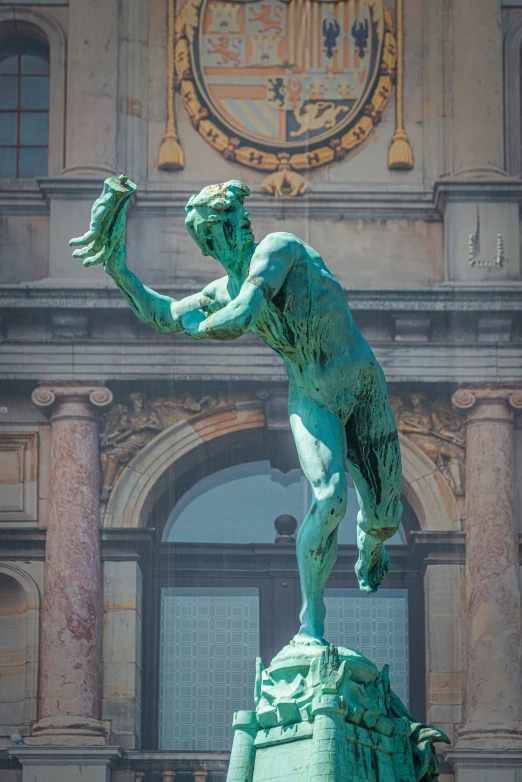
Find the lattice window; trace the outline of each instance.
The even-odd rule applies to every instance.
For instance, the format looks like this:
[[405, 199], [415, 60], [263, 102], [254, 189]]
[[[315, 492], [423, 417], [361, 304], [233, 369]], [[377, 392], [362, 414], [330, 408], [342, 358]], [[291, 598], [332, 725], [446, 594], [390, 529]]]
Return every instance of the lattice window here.
[[329, 642], [337, 645], [355, 649], [363, 654], [375, 663], [380, 670], [387, 662], [390, 667], [390, 680], [393, 690], [407, 706], [409, 699], [408, 668], [408, 605], [407, 590], [397, 589], [392, 590], [380, 589], [376, 595], [362, 595], [358, 590], [348, 589], [327, 589], [325, 595], [326, 613], [325, 636]]
[[164, 588], [162, 594], [160, 656], [160, 750], [230, 751], [233, 737], [231, 724], [233, 712], [247, 707], [253, 700], [255, 673], [255, 659], [259, 654], [259, 603], [258, 590], [254, 588]]
[[30, 178], [47, 175], [48, 165], [49, 81], [49, 50], [47, 44], [38, 37], [31, 35], [32, 26], [21, 24], [24, 34], [14, 35], [8, 33], [15, 28], [11, 25], [0, 28], [0, 177], [17, 178]]

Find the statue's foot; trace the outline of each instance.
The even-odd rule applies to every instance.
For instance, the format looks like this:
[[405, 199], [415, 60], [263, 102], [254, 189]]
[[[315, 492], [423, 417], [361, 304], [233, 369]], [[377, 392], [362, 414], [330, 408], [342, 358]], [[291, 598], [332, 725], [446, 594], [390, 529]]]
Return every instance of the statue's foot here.
[[379, 545], [371, 550], [363, 548], [359, 551], [359, 557], [355, 567], [355, 572], [359, 582], [360, 590], [365, 593], [370, 594], [376, 591], [386, 575], [390, 567], [390, 561], [389, 556], [381, 542]]
[[294, 644], [300, 644], [309, 646], [314, 645], [319, 645], [327, 647], [330, 645], [323, 638], [318, 636], [314, 631], [312, 627], [302, 625], [298, 633], [294, 636], [293, 641]]

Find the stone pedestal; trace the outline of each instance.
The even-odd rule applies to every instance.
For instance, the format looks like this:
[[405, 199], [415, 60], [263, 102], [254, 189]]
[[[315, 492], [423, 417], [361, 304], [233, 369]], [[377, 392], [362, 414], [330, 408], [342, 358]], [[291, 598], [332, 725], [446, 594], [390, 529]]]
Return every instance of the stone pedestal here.
[[112, 402], [112, 393], [104, 386], [55, 384], [36, 388], [31, 398], [39, 408], [51, 410], [51, 428], [50, 487], [44, 577], [44, 590], [41, 653], [40, 718], [34, 727], [28, 743], [67, 745], [102, 745], [106, 743], [104, 726], [100, 721], [102, 664], [101, 657], [101, 584], [99, 526], [99, 499], [100, 483], [99, 468], [98, 409]]
[[390, 689], [387, 665], [381, 672], [366, 658], [353, 650], [292, 642], [276, 656], [268, 669], [264, 670], [259, 659], [256, 686], [256, 711], [235, 713], [234, 722], [235, 734], [227, 782], [373, 782], [416, 782], [420, 779], [434, 782], [437, 775], [437, 761], [432, 749], [432, 742], [449, 740], [434, 727], [418, 724]]
[[114, 747], [86, 747], [82, 749], [70, 747], [32, 747], [28, 746], [9, 750], [11, 756], [16, 757], [21, 764], [23, 769], [22, 782], [110, 782], [111, 768], [121, 757], [120, 751]]
[[[454, 407], [466, 412], [466, 566], [465, 602], [466, 628], [465, 704], [464, 723], [458, 733], [457, 748], [452, 756], [459, 782], [478, 779], [473, 765], [480, 756], [485, 764], [490, 755], [514, 752], [517, 757], [522, 758], [522, 680], [520, 674], [522, 654], [521, 601], [519, 581], [519, 533], [515, 515], [514, 450], [514, 410], [522, 408], [522, 389], [502, 387], [470, 387], [458, 389], [453, 398]], [[515, 780], [519, 771], [509, 771], [507, 776], [497, 776], [498, 766], [489, 766], [491, 778]]]

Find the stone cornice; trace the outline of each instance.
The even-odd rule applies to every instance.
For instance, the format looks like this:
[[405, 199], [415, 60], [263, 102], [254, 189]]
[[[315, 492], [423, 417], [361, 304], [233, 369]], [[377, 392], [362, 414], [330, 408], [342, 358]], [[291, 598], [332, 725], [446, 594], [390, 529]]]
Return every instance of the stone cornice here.
[[[351, 309], [355, 311], [422, 312], [522, 312], [522, 284], [510, 283], [504, 285], [438, 285], [431, 288], [351, 288], [346, 290]], [[0, 310], [11, 309], [82, 309], [86, 310], [129, 309], [127, 304], [116, 287], [110, 282], [106, 286], [88, 287], [78, 284], [65, 285], [57, 281], [44, 280], [33, 283], [13, 284], [0, 284]], [[209, 281], [198, 280], [188, 281], [184, 280], [170, 284], [154, 284], [154, 290], [179, 297], [190, 294]]]
[[519, 769], [522, 765], [522, 749], [507, 749], [457, 748], [451, 748], [443, 752], [445, 760], [453, 767], [482, 769], [486, 768], [490, 770], [494, 769], [500, 772], [504, 769], [511, 768]]
[[442, 214], [447, 203], [468, 201], [474, 203], [487, 201], [522, 202], [522, 180], [508, 176], [496, 178], [488, 177], [481, 179], [450, 178], [438, 180], [434, 185], [433, 196], [435, 209]]
[[[274, 220], [307, 218], [324, 220], [355, 219], [395, 220], [402, 219], [440, 222], [446, 203], [453, 201], [522, 201], [522, 180], [509, 177], [486, 177], [482, 179], [447, 178], [438, 180], [432, 188], [358, 184], [349, 186], [316, 184], [311, 191], [300, 197], [275, 198], [253, 190], [248, 202], [252, 217], [269, 217]], [[23, 215], [48, 214], [50, 202], [54, 199], [94, 200], [101, 194], [102, 178], [63, 177], [34, 179], [22, 186], [12, 180], [0, 180], [0, 215], [16, 214]], [[134, 211], [142, 216], [169, 216], [179, 214], [181, 219], [188, 199], [208, 182], [180, 183], [169, 184], [149, 181], [139, 185], [137, 193], [129, 207], [129, 214]]]
[[[323, 187], [319, 185], [302, 197], [276, 198], [254, 191], [248, 201], [249, 210], [254, 217], [269, 217], [275, 220], [294, 218], [325, 219], [416, 219], [439, 222], [440, 216], [435, 207], [432, 190], [420, 188], [404, 188], [381, 186], [369, 187], [363, 183], [356, 186]], [[22, 214], [47, 213], [52, 199], [95, 200], [101, 193], [102, 179], [58, 177], [37, 179], [24, 194], [16, 191], [10, 180], [0, 181], [0, 214]], [[134, 211], [142, 215], [153, 216], [171, 216], [175, 213], [183, 217], [186, 203], [190, 197], [208, 183], [204, 182], [166, 184], [150, 181], [139, 185], [138, 193], [129, 206], [129, 214]]]

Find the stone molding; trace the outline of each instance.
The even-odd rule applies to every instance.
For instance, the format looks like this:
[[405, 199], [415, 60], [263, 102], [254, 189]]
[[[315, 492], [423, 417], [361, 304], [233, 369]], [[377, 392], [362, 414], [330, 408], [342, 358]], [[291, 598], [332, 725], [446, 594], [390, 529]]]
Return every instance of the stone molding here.
[[[431, 190], [416, 188], [407, 189], [383, 186], [369, 190], [361, 183], [360, 187], [323, 189], [315, 188], [313, 193], [306, 194], [299, 198], [274, 198], [254, 191], [249, 199], [249, 210], [254, 218], [268, 217], [272, 219], [308, 218], [313, 219], [420, 220], [438, 223], [441, 219]], [[0, 188], [0, 208], [14, 214], [35, 214], [47, 209], [53, 199], [95, 200], [100, 194], [103, 179], [87, 177], [81, 179], [71, 176], [38, 178], [39, 196], [33, 190], [24, 194], [18, 191], [16, 204], [11, 202], [11, 185]], [[142, 185], [129, 206], [129, 214], [134, 211], [141, 216], [171, 218], [174, 209], [181, 215], [189, 198], [204, 185], [200, 182], [183, 184], [174, 191], [169, 187], [162, 187], [161, 183], [147, 182]]]
[[466, 769], [476, 769], [498, 771], [508, 768], [522, 769], [522, 750], [516, 749], [499, 749], [461, 748], [463, 749], [451, 748], [443, 753], [445, 759], [453, 768]]
[[[313, 193], [306, 194], [299, 198], [274, 198], [254, 191], [249, 199], [249, 210], [254, 219], [268, 217], [273, 220], [308, 218], [312, 219], [419, 220], [430, 222], [441, 222], [447, 204], [451, 202], [522, 202], [522, 184], [519, 178], [509, 176], [494, 178], [486, 176], [482, 179], [450, 178], [437, 180], [432, 189], [387, 187], [367, 188], [362, 183], [359, 187], [315, 188]], [[16, 186], [16, 202], [12, 204], [11, 193], [13, 186], [0, 188], [0, 207], [14, 214], [28, 214], [39, 213], [55, 199], [95, 200], [99, 196], [102, 183], [101, 177], [86, 177], [81, 179], [71, 176], [37, 178], [39, 197], [34, 189], [22, 190]], [[184, 184], [175, 190], [150, 181], [141, 185], [129, 207], [129, 213], [136, 211], [137, 215], [151, 217], [171, 217], [174, 209], [183, 214], [186, 203], [193, 193], [202, 187], [202, 182]]]
[[435, 184], [433, 194], [435, 207], [439, 213], [444, 214], [447, 203], [458, 202], [469, 202], [473, 203], [494, 201], [501, 202], [515, 202], [520, 203], [522, 199], [522, 181], [516, 177], [502, 176], [494, 178], [489, 175], [479, 179], [457, 178], [459, 177], [439, 179]]
[[[504, 284], [475, 285], [471, 284], [441, 284], [433, 287], [392, 289], [388, 288], [345, 288], [352, 312], [371, 311], [419, 313], [434, 312], [519, 312], [522, 289], [522, 283], [510, 282]], [[128, 310], [127, 304], [114, 284], [108, 278], [105, 286], [91, 287], [77, 283], [68, 287], [60, 283], [53, 284], [45, 280], [21, 284], [0, 284], [0, 309], [47, 309]], [[171, 293], [174, 287], [178, 295], [190, 295], [201, 285], [207, 284], [202, 280], [179, 280], [168, 284], [154, 284], [158, 292]]]
[[122, 753], [119, 747], [115, 746], [68, 747], [48, 746], [37, 746], [25, 745], [21, 747], [9, 748], [9, 755], [16, 758], [23, 766], [39, 767], [44, 766], [69, 766], [73, 765], [92, 766], [106, 766], [111, 767], [117, 764], [122, 758]]

